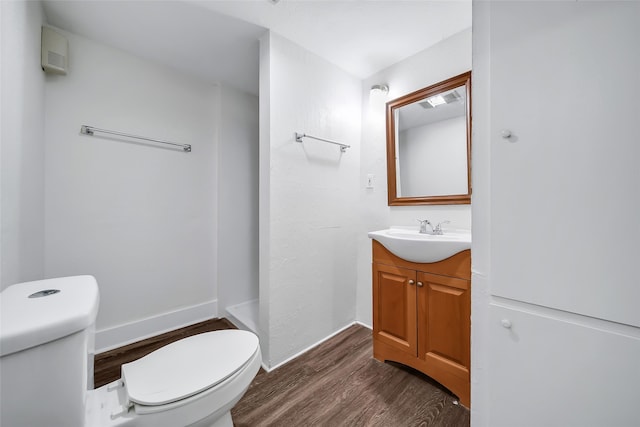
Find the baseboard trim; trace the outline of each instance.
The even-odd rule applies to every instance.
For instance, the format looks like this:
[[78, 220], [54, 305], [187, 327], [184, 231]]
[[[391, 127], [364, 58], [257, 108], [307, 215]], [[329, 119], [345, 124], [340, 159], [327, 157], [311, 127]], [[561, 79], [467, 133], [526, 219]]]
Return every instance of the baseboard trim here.
[[218, 317], [218, 303], [216, 299], [208, 302], [183, 308], [132, 322], [96, 331], [95, 338], [96, 353], [101, 353], [107, 351], [142, 340], [213, 318]]
[[372, 326], [367, 324], [360, 321], [355, 321], [354, 324], [357, 324], [371, 330], [373, 330], [373, 328]]
[[295, 359], [310, 350], [316, 347], [326, 341], [342, 332], [352, 326], [357, 324], [364, 327], [371, 329], [370, 327], [357, 321], [354, 321], [332, 333], [324, 338], [300, 351], [297, 353], [269, 368], [265, 365], [264, 360], [262, 366], [266, 372], [270, 372], [278, 368]]

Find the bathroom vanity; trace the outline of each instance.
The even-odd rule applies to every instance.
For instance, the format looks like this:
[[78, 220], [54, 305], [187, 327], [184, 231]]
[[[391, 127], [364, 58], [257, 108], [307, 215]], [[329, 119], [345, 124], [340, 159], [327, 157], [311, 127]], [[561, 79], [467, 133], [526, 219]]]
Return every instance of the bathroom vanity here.
[[[395, 255], [379, 241], [384, 240], [373, 232], [368, 235], [372, 238], [373, 286], [373, 337], [374, 357], [381, 361], [395, 361], [419, 370], [437, 381], [457, 395], [463, 405], [470, 407], [470, 306], [471, 264], [470, 249], [465, 249], [435, 262], [413, 262]], [[423, 239], [428, 242], [429, 235]]]
[[[414, 368], [426, 374], [453, 392], [464, 406], [470, 407], [470, 367], [471, 233], [467, 230], [443, 230], [442, 223], [435, 225], [422, 218], [420, 228], [398, 227], [368, 233], [373, 245], [373, 337], [374, 357], [381, 361], [395, 361]], [[386, 103], [388, 206], [443, 205], [471, 204], [471, 75], [469, 71], [400, 97]]]

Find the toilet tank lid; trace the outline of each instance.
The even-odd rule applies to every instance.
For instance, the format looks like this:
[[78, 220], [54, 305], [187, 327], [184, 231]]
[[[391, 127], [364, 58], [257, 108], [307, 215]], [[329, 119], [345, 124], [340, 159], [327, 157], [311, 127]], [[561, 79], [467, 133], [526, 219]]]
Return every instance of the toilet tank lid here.
[[99, 303], [99, 292], [95, 278], [89, 275], [57, 278], [21, 283], [10, 286], [0, 292], [0, 355], [4, 356], [52, 341], [85, 329], [94, 323], [97, 315]]
[[249, 362], [259, 349], [259, 341], [257, 336], [251, 332], [240, 330], [219, 330], [203, 333], [185, 338], [167, 345], [135, 361], [122, 365], [122, 378], [130, 401], [143, 405], [155, 406], [168, 404], [194, 395], [210, 388], [232, 376]]

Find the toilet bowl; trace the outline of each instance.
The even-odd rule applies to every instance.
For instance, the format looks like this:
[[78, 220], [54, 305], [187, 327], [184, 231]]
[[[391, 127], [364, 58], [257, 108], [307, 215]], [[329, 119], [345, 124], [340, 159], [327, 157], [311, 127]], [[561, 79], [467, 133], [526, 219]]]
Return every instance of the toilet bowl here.
[[249, 331], [225, 330], [203, 333], [174, 342], [130, 363], [121, 366], [121, 379], [92, 390], [93, 362], [93, 329], [98, 307], [98, 287], [92, 276], [76, 276], [12, 285], [0, 293], [1, 314], [0, 343], [0, 426], [52, 426], [159, 427], [200, 426], [233, 427], [230, 410], [242, 397], [260, 368], [261, 354], [257, 336]]

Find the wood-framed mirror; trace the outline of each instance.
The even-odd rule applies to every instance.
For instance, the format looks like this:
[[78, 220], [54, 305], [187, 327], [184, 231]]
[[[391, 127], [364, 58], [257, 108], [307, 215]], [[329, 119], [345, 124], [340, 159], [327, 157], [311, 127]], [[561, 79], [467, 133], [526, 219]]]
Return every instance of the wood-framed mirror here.
[[471, 204], [471, 70], [386, 103], [387, 161], [388, 201], [389, 206], [408, 205]]

